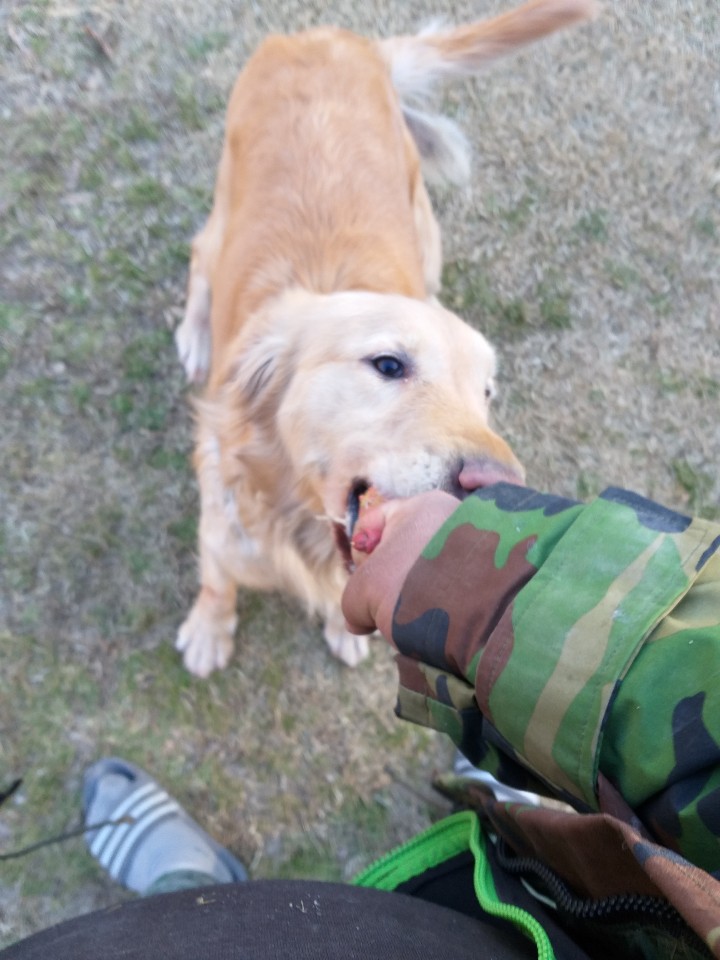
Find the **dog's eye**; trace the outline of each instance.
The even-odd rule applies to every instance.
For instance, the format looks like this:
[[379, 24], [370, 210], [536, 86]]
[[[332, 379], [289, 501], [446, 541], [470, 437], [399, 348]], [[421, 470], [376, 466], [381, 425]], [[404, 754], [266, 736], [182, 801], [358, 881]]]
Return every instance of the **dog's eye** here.
[[485, 397], [488, 402], [492, 401], [496, 397], [497, 393], [494, 383], [491, 379], [487, 384], [485, 388]]
[[392, 355], [383, 355], [372, 358], [371, 362], [374, 367], [384, 378], [391, 379], [402, 379], [406, 374], [406, 366], [404, 362], [398, 358]]

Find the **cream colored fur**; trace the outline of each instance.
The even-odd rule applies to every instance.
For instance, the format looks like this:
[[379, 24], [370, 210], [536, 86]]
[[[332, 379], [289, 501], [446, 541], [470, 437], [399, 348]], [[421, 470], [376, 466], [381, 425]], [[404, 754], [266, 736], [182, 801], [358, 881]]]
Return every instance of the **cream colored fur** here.
[[[266, 40], [241, 73], [231, 98], [211, 218], [194, 241], [186, 313], [175, 339], [189, 379], [208, 382], [198, 402], [196, 466], [200, 489], [200, 593], [176, 641], [189, 670], [201, 676], [226, 665], [234, 647], [237, 587], [287, 590], [324, 619], [326, 639], [334, 655], [353, 666], [367, 655], [367, 640], [346, 633], [338, 602], [347, 576], [336, 541], [352, 486], [359, 481], [374, 485], [385, 497], [402, 497], [438, 486], [458, 494], [501, 480], [521, 481], [523, 469], [488, 421], [495, 369], [494, 351], [482, 336], [436, 303], [441, 267], [440, 233], [420, 171], [419, 145], [436, 172], [462, 171], [462, 144], [451, 127], [400, 102], [391, 75], [407, 99], [443, 75], [478, 69], [483, 62], [591, 14], [589, 0], [534, 0], [510, 14], [455, 30], [374, 42], [332, 27]], [[398, 376], [388, 375], [381, 358], [391, 358]]]

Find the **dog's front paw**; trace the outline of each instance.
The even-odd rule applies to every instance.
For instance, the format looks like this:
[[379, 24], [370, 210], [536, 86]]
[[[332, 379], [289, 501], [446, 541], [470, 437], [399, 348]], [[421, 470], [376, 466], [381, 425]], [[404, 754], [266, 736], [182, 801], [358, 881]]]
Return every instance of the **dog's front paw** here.
[[234, 635], [238, 618], [233, 614], [221, 617], [210, 617], [203, 604], [197, 603], [181, 627], [175, 644], [176, 648], [183, 653], [183, 662], [189, 672], [203, 678], [208, 677], [214, 670], [226, 667], [232, 655], [234, 647]]
[[210, 287], [202, 277], [195, 277], [192, 282], [184, 319], [175, 332], [175, 341], [179, 357], [189, 382], [200, 383], [205, 380], [209, 369], [211, 349], [211, 337], [209, 317], [210, 309]]
[[348, 666], [355, 667], [369, 656], [369, 646], [367, 637], [354, 635], [343, 629], [333, 629], [330, 625], [326, 625], [324, 633], [325, 638], [332, 654]]

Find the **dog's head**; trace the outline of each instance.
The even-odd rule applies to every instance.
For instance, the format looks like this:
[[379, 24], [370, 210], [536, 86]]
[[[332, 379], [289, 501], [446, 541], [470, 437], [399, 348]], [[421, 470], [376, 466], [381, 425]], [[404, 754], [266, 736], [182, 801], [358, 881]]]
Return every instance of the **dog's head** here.
[[[227, 382], [234, 398], [229, 407], [242, 434], [237, 456], [255, 460], [255, 468], [268, 470], [293, 500], [344, 525], [357, 509], [357, 497], [371, 484], [384, 498], [407, 497], [436, 487], [460, 495], [499, 481], [523, 482], [523, 469], [507, 444], [489, 427], [489, 408], [494, 391], [495, 353], [483, 336], [437, 303], [425, 303], [399, 296], [359, 292], [347, 292], [321, 296], [294, 290], [278, 298], [249, 323], [230, 351]], [[267, 450], [269, 463], [261, 465], [261, 449]]]

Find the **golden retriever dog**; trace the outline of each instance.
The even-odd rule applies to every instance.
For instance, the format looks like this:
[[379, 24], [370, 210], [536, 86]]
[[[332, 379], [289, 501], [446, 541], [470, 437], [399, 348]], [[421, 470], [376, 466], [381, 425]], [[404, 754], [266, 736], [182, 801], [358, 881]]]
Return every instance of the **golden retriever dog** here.
[[436, 302], [441, 268], [440, 234], [421, 172], [458, 179], [468, 169], [464, 140], [452, 122], [418, 108], [436, 81], [480, 70], [487, 62], [593, 14], [593, 0], [532, 0], [515, 11], [463, 27], [375, 41], [333, 27], [268, 38], [247, 63], [232, 91], [211, 216], [193, 243], [186, 312], [175, 338], [189, 380], [207, 383], [197, 402], [196, 466], [201, 502], [199, 537], [200, 592], [176, 640], [188, 670], [202, 677], [227, 664], [233, 650], [238, 587], [287, 590], [324, 619], [326, 639], [334, 656], [353, 666], [367, 655], [367, 639], [346, 632], [339, 602], [347, 575], [348, 542], [359, 495], [370, 485], [385, 498], [404, 497], [437, 487], [462, 495], [498, 481], [522, 482], [523, 470], [507, 444], [489, 426], [489, 405], [494, 392], [495, 356], [484, 337]]

